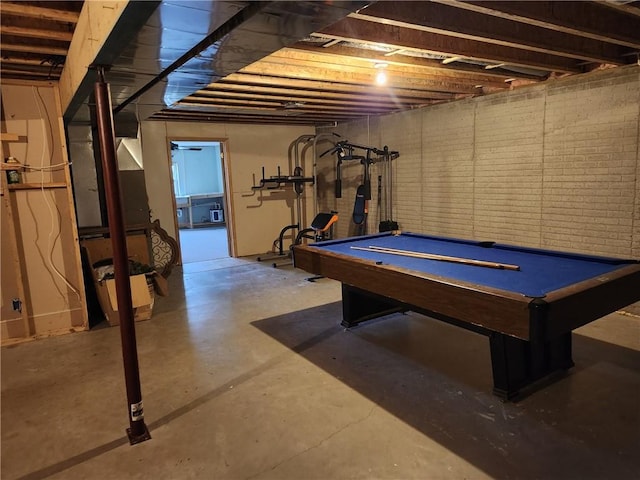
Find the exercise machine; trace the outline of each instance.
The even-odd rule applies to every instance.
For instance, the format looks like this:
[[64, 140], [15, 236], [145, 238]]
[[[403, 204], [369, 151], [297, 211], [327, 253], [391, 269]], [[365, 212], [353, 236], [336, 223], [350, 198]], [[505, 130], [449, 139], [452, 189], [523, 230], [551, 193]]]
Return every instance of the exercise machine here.
[[[336, 167], [335, 198], [342, 198], [342, 163], [349, 161], [359, 161], [363, 167], [363, 176], [362, 183], [357, 187], [352, 217], [354, 223], [357, 227], [358, 235], [363, 235], [367, 233], [367, 221], [369, 210], [369, 202], [372, 198], [371, 191], [371, 179], [370, 168], [372, 164], [382, 161], [385, 172], [385, 220], [380, 216], [379, 228], [388, 228], [394, 225], [397, 230], [397, 223], [390, 219], [392, 207], [391, 202], [392, 197], [391, 184], [392, 176], [390, 164], [392, 159], [399, 157], [399, 152], [390, 151], [386, 145], [383, 149], [355, 144], [345, 140], [336, 143], [334, 147], [324, 152], [321, 157], [328, 154], [335, 154], [337, 158]], [[378, 205], [381, 206], [382, 185], [382, 179], [379, 176]], [[362, 153], [355, 152], [362, 151]]]
[[[320, 242], [333, 239], [333, 226], [338, 220], [338, 211], [332, 211], [329, 213], [318, 213], [311, 224], [311, 227], [300, 231], [296, 238], [295, 245], [300, 245], [304, 238], [311, 239], [316, 242]], [[307, 281], [312, 282], [323, 278], [325, 277], [318, 275], [306, 278]]]
[[[304, 235], [309, 235], [309, 229], [301, 230], [302, 226], [306, 223], [306, 210], [303, 206], [303, 194], [307, 183], [313, 187], [313, 207], [314, 217], [318, 217], [318, 199], [316, 181], [316, 149], [319, 142], [328, 141], [334, 144], [334, 138], [339, 138], [339, 134], [331, 133], [332, 134], [302, 135], [290, 144], [288, 151], [289, 168], [293, 170], [291, 175], [283, 175], [278, 165], [277, 174], [266, 178], [264, 166], [262, 170], [262, 175], [257, 186], [254, 179], [253, 190], [259, 190], [266, 189], [270, 190], [281, 189], [291, 184], [296, 195], [294, 208], [292, 212], [292, 223], [283, 227], [278, 236], [273, 242], [271, 252], [265, 256], [256, 257], [258, 261], [274, 260], [273, 267], [283, 266], [292, 263], [290, 248], [285, 248], [285, 238], [291, 232], [292, 246], [297, 240], [298, 234], [304, 231]], [[304, 176], [305, 152], [312, 148], [313, 159], [311, 176]]]

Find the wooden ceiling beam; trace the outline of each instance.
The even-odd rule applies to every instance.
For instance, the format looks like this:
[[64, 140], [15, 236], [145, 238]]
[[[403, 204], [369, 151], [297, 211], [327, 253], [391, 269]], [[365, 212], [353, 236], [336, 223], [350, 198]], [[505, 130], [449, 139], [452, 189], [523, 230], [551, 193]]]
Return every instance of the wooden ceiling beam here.
[[325, 95], [317, 97], [313, 97], [302, 95], [293, 95], [289, 93], [280, 94], [270, 93], [227, 91], [220, 89], [204, 89], [196, 92], [186, 98], [201, 98], [205, 99], [218, 98], [251, 99], [267, 99], [279, 102], [283, 104], [291, 102], [301, 102], [306, 104], [329, 105], [339, 105], [394, 109], [401, 108], [409, 108], [413, 105], [421, 103], [420, 101], [406, 102], [393, 102], [390, 98], [385, 102], [373, 101], [365, 97], [355, 96], [337, 99], [330, 95]]
[[159, 121], [171, 121], [169, 122], [184, 121], [191, 122], [196, 121], [214, 123], [258, 124], [300, 125], [320, 125], [334, 122], [334, 119], [324, 118], [311, 118], [306, 116], [286, 117], [281, 117], [245, 114], [241, 115], [237, 114], [200, 114], [196, 116], [184, 115], [181, 112], [176, 115], [167, 115], [167, 112], [163, 110], [149, 118], [148, 120]]
[[284, 78], [280, 76], [243, 73], [234, 73], [210, 85], [223, 84], [232, 84], [302, 89], [307, 89], [313, 91], [325, 91], [331, 93], [336, 92], [378, 96], [386, 96], [404, 98], [419, 98], [427, 94], [432, 98], [436, 98], [445, 100], [454, 98], [453, 94], [445, 92], [437, 92], [423, 88], [423, 90], [395, 88], [393, 90], [379, 87], [374, 85], [363, 85], [345, 84], [333, 81]]
[[45, 67], [36, 67], [29, 65], [8, 65], [2, 64], [1, 68], [3, 77], [9, 76], [21, 78], [25, 76], [30, 78], [35, 76], [39, 77], [54, 78], [60, 78], [60, 71], [50, 71], [50, 69]]
[[628, 15], [606, 4], [592, 1], [516, 1], [490, 1], [472, 2], [452, 0], [434, 0], [440, 3], [445, 3], [456, 7], [532, 25], [606, 42], [614, 43], [635, 49], [640, 51], [640, 17]]
[[208, 121], [205, 119], [250, 119], [255, 120], [255, 123], [289, 123], [294, 120], [299, 123], [312, 124], [323, 124], [348, 121], [360, 118], [362, 118], [362, 115], [325, 115], [294, 112], [276, 112], [250, 111], [238, 109], [232, 110], [226, 109], [222, 111], [211, 110], [198, 112], [190, 112], [187, 110], [181, 110], [174, 113], [164, 109], [161, 113], [165, 119], [184, 118], [189, 118], [193, 121]]
[[282, 50], [301, 50], [319, 54], [360, 58], [378, 62], [385, 62], [391, 65], [405, 66], [407, 65], [427, 69], [428, 71], [439, 72], [477, 80], [478, 82], [499, 80], [503, 81], [508, 78], [524, 79], [538, 81], [542, 80], [546, 77], [511, 71], [500, 68], [485, 70], [484, 65], [456, 62], [445, 64], [440, 60], [410, 56], [399, 53], [389, 56], [384, 53], [373, 50], [336, 45], [326, 48], [303, 42], [298, 42]]
[[156, 117], [155, 116], [150, 118], [150, 120], [160, 121], [183, 122], [191, 122], [196, 121], [210, 123], [240, 124], [245, 125], [257, 125], [272, 124], [296, 126], [313, 126], [321, 124], [321, 122], [306, 121], [303, 119], [292, 119], [288, 121], [275, 121], [270, 119], [261, 121], [249, 118], [237, 117], [204, 117], [200, 119], [192, 119], [179, 117], [166, 119], [160, 116]]
[[174, 108], [186, 111], [209, 113], [228, 113], [233, 111], [249, 113], [259, 113], [265, 115], [277, 115], [281, 116], [292, 115], [301, 115], [305, 114], [325, 117], [340, 118], [354, 118], [366, 116], [367, 112], [363, 113], [336, 111], [329, 112], [321, 110], [309, 111], [306, 112], [301, 109], [276, 109], [250, 105], [246, 106], [242, 105], [227, 105], [223, 104], [202, 106], [201, 105], [185, 103], [177, 103]]
[[637, 0], [623, 0], [621, 3], [621, 0], [593, 0], [610, 8], [617, 10], [626, 14], [631, 14], [640, 17], [640, 2]]
[[584, 37], [577, 37], [571, 34], [539, 26], [516, 22], [499, 17], [484, 14], [465, 9], [460, 9], [455, 6], [430, 2], [397, 2], [378, 2], [368, 6], [350, 17], [406, 28], [414, 28], [422, 31], [509, 47], [523, 49], [534, 52], [571, 58], [584, 61], [622, 65], [628, 63], [623, 55], [629, 53], [628, 48]]
[[[243, 73], [276, 76], [286, 73], [288, 78], [312, 80], [326, 82], [334, 82], [337, 78], [340, 83], [375, 86], [375, 77], [377, 72], [372, 67], [370, 72], [362, 73], [351, 71], [346, 71], [342, 68], [328, 66], [324, 68], [313, 66], [293, 66], [285, 62], [280, 62], [265, 58], [240, 70]], [[437, 79], [431, 79], [425, 76], [418, 77], [412, 77], [396, 75], [389, 75], [386, 87], [376, 87], [380, 89], [387, 88], [393, 90], [397, 88], [420, 90], [432, 90], [447, 93], [471, 93], [475, 92], [473, 82], [463, 81], [444, 81]]]
[[32, 43], [24, 44], [0, 43], [0, 49], [4, 56], [8, 52], [20, 52], [37, 54], [54, 55], [66, 56], [67, 52], [67, 49], [42, 45], [36, 45]]
[[367, 108], [355, 106], [345, 106], [305, 104], [290, 109], [284, 108], [281, 102], [273, 102], [261, 100], [247, 100], [225, 99], [204, 99], [200, 97], [189, 96], [175, 104], [178, 107], [182, 108], [186, 106], [192, 107], [207, 108], [211, 107], [218, 108], [253, 108], [271, 110], [279, 110], [303, 112], [312, 112], [314, 111], [325, 112], [334, 114], [343, 112], [347, 114], [358, 113], [365, 115], [369, 114], [373, 115], [392, 112], [398, 109], [385, 107], [379, 108]]
[[436, 99], [444, 99], [449, 100], [454, 97], [449, 94], [442, 94], [425, 91], [423, 95], [414, 94], [413, 96], [402, 97], [397, 95], [375, 95], [370, 93], [352, 92], [350, 93], [321, 90], [319, 85], [317, 90], [283, 87], [260, 86], [252, 85], [230, 83], [225, 79], [214, 83], [195, 93], [202, 94], [211, 94], [215, 95], [219, 92], [225, 92], [231, 94], [281, 96], [292, 100], [313, 101], [313, 100], [322, 101], [328, 99], [337, 101], [378, 103], [382, 104], [391, 103], [411, 105], [423, 98]]
[[58, 68], [62, 69], [63, 65], [52, 65], [48, 63], [43, 63], [41, 60], [24, 58], [20, 58], [8, 56], [4, 56], [4, 51], [3, 56], [0, 62], [4, 65], [27, 65], [36, 66], [44, 68]]
[[74, 24], [78, 22], [79, 16], [79, 12], [62, 10], [45, 7], [29, 5], [21, 2], [18, 3], [3, 1], [0, 4], [0, 13], [4, 15], [8, 14], [16, 16], [26, 17], [58, 22], [72, 23]]
[[3, 35], [8, 35], [31, 38], [36, 38], [61, 41], [70, 42], [73, 36], [72, 32], [39, 29], [14, 26], [2, 26], [2, 31]]
[[[151, 118], [156, 118], [161, 115], [168, 118], [177, 117], [193, 118], [194, 119], [207, 117], [214, 118], [236, 118], [233, 113], [227, 112], [209, 112], [203, 111], [175, 110], [165, 109], [153, 115]], [[315, 122], [316, 121], [333, 121], [333, 117], [326, 115], [304, 115], [306, 116], [283, 114], [268, 114], [251, 112], [251, 113], [245, 112], [241, 114], [237, 113], [236, 115], [242, 118], [260, 119], [264, 121], [273, 119], [278, 120], [283, 120], [295, 118], [305, 121]]]
[[[375, 67], [376, 62], [372, 60], [341, 56], [334, 56], [323, 54], [317, 54], [310, 52], [284, 48], [266, 57], [262, 61], [284, 62], [294, 66], [316, 66], [320, 68], [329, 68], [341, 71], [346, 70], [362, 73], [366, 75], [377, 74]], [[429, 69], [408, 65], [399, 66], [390, 62], [383, 62], [388, 65], [385, 69], [389, 76], [397, 76], [427, 79], [431, 81], [449, 82], [473, 85], [480, 83], [493, 87], [500, 87], [504, 85], [504, 79], [483, 75], [481, 79], [476, 76], [454, 74], [454, 72], [440, 69]]]
[[583, 70], [577, 66], [577, 62], [572, 59], [473, 40], [437, 34], [419, 30], [372, 22], [356, 18], [348, 17], [320, 31], [323, 36], [349, 41], [362, 42], [372, 45], [382, 45], [394, 48], [410, 49], [448, 56], [456, 56], [496, 64], [502, 63], [526, 68], [565, 73], [579, 73]]

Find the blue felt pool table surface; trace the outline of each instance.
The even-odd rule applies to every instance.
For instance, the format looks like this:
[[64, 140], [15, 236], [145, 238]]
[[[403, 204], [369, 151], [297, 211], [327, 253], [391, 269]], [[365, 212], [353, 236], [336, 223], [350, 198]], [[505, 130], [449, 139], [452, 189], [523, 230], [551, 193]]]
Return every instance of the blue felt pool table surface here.
[[[326, 251], [403, 268], [450, 279], [499, 289], [531, 297], [543, 297], [553, 291], [587, 280], [606, 275], [616, 270], [637, 262], [632, 260], [594, 256], [498, 244], [494, 243], [489, 247], [482, 246], [481, 242], [408, 233], [397, 235], [385, 233], [316, 243], [309, 246]], [[401, 256], [353, 249], [353, 247], [382, 247], [514, 265], [520, 266], [520, 270], [499, 269], [458, 263]]]

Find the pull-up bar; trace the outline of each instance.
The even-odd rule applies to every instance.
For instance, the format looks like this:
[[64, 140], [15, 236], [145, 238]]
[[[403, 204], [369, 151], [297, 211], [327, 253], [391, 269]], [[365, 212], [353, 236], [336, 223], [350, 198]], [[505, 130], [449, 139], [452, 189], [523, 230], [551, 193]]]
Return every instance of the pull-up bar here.
[[[335, 146], [321, 154], [320, 157], [330, 153], [337, 155], [335, 190], [335, 198], [341, 198], [342, 194], [342, 189], [341, 166], [343, 161], [359, 161], [364, 167], [364, 176], [363, 180], [365, 200], [371, 200], [370, 169], [371, 164], [376, 163], [377, 159], [371, 157], [372, 154], [385, 159], [394, 159], [398, 157], [400, 153], [393, 151], [389, 151], [387, 146], [383, 150], [373, 147], [365, 146], [348, 142], [348, 140], [336, 142]], [[366, 155], [357, 155], [353, 153], [357, 149], [366, 151]]]
[[260, 180], [259, 185], [255, 185], [251, 187], [254, 190], [267, 188], [268, 189], [277, 189], [286, 184], [294, 184], [294, 189], [299, 196], [302, 193], [305, 183], [309, 183], [313, 185], [315, 181], [315, 177], [304, 177], [302, 168], [298, 166], [294, 168], [293, 175], [281, 175], [280, 165], [277, 168], [278, 174], [275, 176], [265, 177], [265, 168], [263, 165], [262, 170], [262, 177]]

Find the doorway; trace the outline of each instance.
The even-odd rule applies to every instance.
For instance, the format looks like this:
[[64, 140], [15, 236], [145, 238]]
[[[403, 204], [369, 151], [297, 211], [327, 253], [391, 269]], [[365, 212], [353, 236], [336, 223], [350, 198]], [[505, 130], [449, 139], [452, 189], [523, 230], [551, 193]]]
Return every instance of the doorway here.
[[230, 257], [225, 188], [224, 165], [224, 143], [215, 141], [191, 140], [170, 140], [173, 187], [176, 203], [176, 222], [178, 229], [182, 264], [201, 262]]

